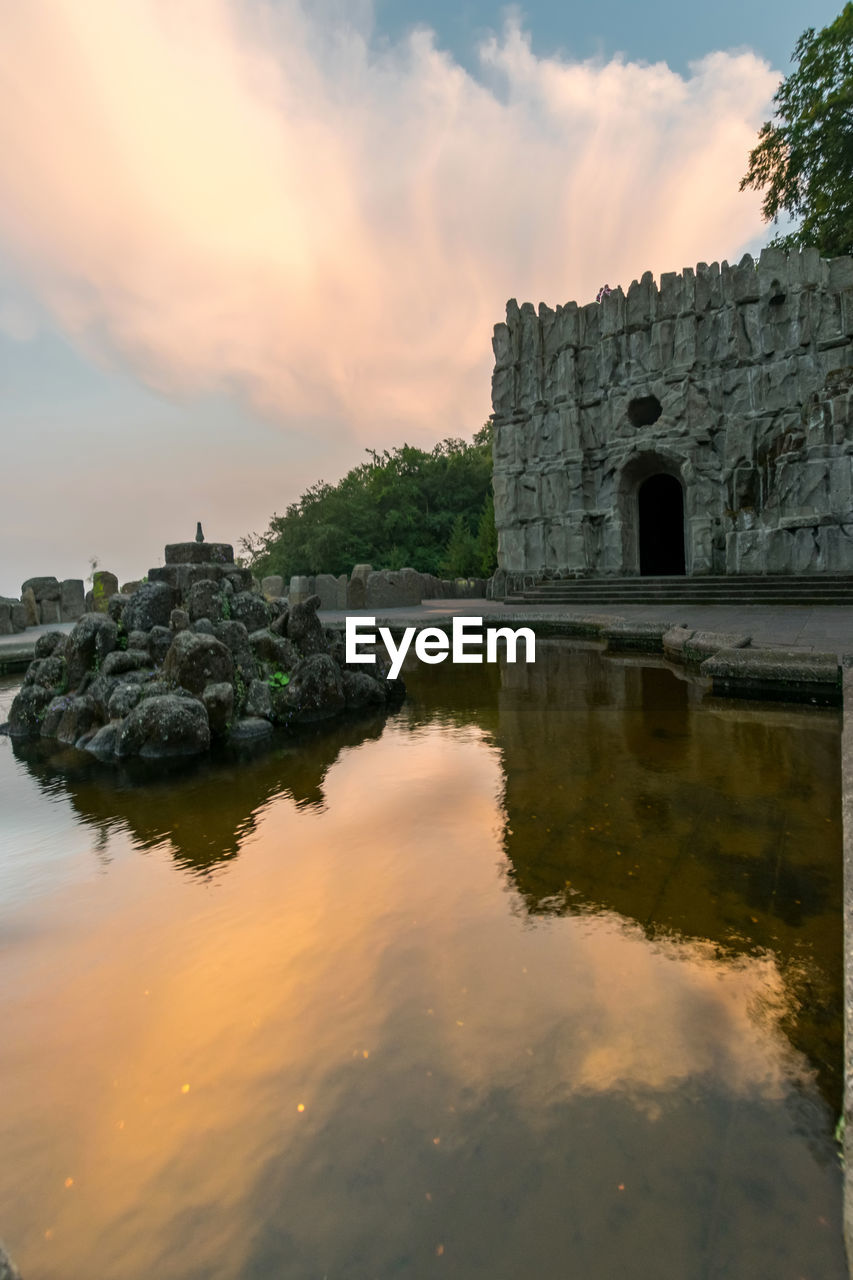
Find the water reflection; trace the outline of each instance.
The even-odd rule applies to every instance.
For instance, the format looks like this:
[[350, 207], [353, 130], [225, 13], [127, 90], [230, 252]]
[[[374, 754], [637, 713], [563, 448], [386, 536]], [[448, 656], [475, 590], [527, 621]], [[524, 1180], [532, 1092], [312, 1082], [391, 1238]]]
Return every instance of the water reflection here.
[[190, 762], [182, 768], [145, 767], [122, 771], [117, 777], [83, 753], [49, 743], [14, 743], [12, 749], [45, 793], [54, 797], [63, 794], [70, 799], [76, 818], [98, 829], [102, 842], [111, 829], [125, 828], [143, 851], [167, 843], [178, 863], [190, 870], [205, 874], [218, 863], [234, 858], [255, 829], [259, 813], [278, 796], [305, 808], [324, 808], [324, 779], [342, 751], [382, 736], [387, 717], [360, 714], [328, 726], [309, 727], [299, 738], [279, 738], [273, 747], [247, 749], [210, 762]]
[[[789, 1030], [817, 1067], [826, 1096], [841, 1109], [841, 1029], [837, 1018], [841, 985], [840, 761], [837, 712], [703, 702], [701, 689], [667, 668], [649, 669], [629, 660], [606, 664], [608, 697], [599, 678], [586, 698], [583, 667], [601, 665], [599, 655], [553, 646], [533, 668], [517, 668], [501, 696], [500, 746], [505, 768], [509, 875], [530, 914], [609, 909], [638, 922], [650, 937], [677, 934], [711, 941], [727, 953], [772, 951], [785, 976], [790, 999]], [[571, 688], [571, 719], [582, 731], [567, 735], [561, 689]]]
[[1, 742], [0, 764], [41, 808], [46, 793], [91, 847], [55, 892], [47, 862], [39, 895], [18, 907], [0, 985], [0, 1080], [0, 1223], [29, 1275], [47, 1280], [264, 1279], [573, 1276], [588, 1278], [843, 1277], [832, 1093], [839, 1068], [840, 895], [837, 716], [703, 703], [695, 686], [655, 669], [543, 644], [534, 670], [413, 670], [410, 703], [388, 723], [316, 735], [304, 750], [202, 769], [168, 787], [109, 788], [87, 771], [62, 779], [46, 758], [17, 761]]

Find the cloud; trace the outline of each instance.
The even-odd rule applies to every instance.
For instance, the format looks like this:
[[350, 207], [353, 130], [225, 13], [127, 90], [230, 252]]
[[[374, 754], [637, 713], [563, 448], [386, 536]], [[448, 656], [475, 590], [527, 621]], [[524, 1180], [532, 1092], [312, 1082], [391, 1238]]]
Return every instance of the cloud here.
[[32, 340], [38, 332], [38, 322], [33, 309], [27, 302], [13, 296], [4, 296], [0, 293], [0, 333], [16, 342], [27, 342]]
[[0, 72], [6, 108], [0, 120], [0, 243], [37, 297], [84, 352], [125, 365], [157, 390], [182, 396], [238, 390], [261, 412], [282, 423], [345, 424], [371, 445], [410, 430], [436, 436], [474, 430], [488, 411], [489, 339], [508, 296], [555, 302], [593, 298], [598, 286], [741, 251], [761, 227], [757, 197], [739, 194], [738, 181], [779, 77], [753, 53], [714, 53], [682, 77], [661, 64], [574, 62], [535, 56], [516, 18], [481, 47], [479, 75], [467, 72], [421, 28], [397, 45], [371, 43], [369, 10], [328, 4], [312, 17], [290, 0], [273, 5], [254, 0], [84, 0], [4, 0]]

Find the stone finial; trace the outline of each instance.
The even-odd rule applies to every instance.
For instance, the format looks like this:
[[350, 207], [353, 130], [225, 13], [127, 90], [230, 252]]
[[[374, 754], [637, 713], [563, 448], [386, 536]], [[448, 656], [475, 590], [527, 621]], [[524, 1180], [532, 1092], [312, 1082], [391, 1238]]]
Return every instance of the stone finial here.
[[204, 536], [200, 520], [197, 524], [197, 528], [195, 538], [195, 540], [198, 544], [204, 542]]

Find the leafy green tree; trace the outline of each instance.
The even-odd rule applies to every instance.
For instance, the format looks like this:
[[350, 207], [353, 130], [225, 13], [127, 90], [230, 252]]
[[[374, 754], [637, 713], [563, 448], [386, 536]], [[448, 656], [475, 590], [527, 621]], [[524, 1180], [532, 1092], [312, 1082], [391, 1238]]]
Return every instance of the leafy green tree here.
[[[265, 534], [252, 534], [241, 543], [245, 557], [256, 574], [281, 573], [287, 580], [292, 574], [349, 573], [355, 564], [368, 562], [379, 568], [397, 568], [408, 565], [424, 572], [440, 573], [458, 517], [462, 515], [472, 545], [477, 522], [491, 493], [491, 429], [488, 425], [475, 435], [473, 443], [447, 438], [428, 452], [406, 444], [385, 452], [368, 451], [368, 460], [354, 468], [335, 485], [320, 482], [312, 486], [281, 515], [274, 515]], [[476, 556], [465, 556], [454, 573], [467, 574], [478, 572]]]
[[479, 558], [477, 542], [469, 527], [465, 515], [459, 514], [455, 519], [445, 553], [439, 565], [442, 576], [449, 578], [468, 577], [475, 576], [478, 570]]
[[764, 123], [740, 187], [766, 191], [762, 207], [765, 220], [777, 222], [781, 213], [801, 220], [797, 229], [773, 241], [782, 247], [815, 246], [823, 256], [832, 257], [853, 253], [853, 3], [847, 3], [835, 21], [817, 33], [809, 27], [800, 38], [792, 56], [798, 67], [783, 81], [774, 97], [776, 121]]
[[497, 533], [495, 524], [494, 503], [493, 494], [488, 494], [479, 518], [477, 533], [478, 575], [487, 578], [492, 576], [497, 566]]

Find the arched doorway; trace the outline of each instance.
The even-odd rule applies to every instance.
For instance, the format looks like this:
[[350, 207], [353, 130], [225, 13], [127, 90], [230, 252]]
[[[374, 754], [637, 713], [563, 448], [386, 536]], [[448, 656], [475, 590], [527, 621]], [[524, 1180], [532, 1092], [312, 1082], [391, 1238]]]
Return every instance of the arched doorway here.
[[684, 501], [682, 486], [677, 478], [670, 474], [655, 474], [646, 479], [638, 489], [638, 509], [640, 574], [646, 576], [672, 576], [685, 574]]

